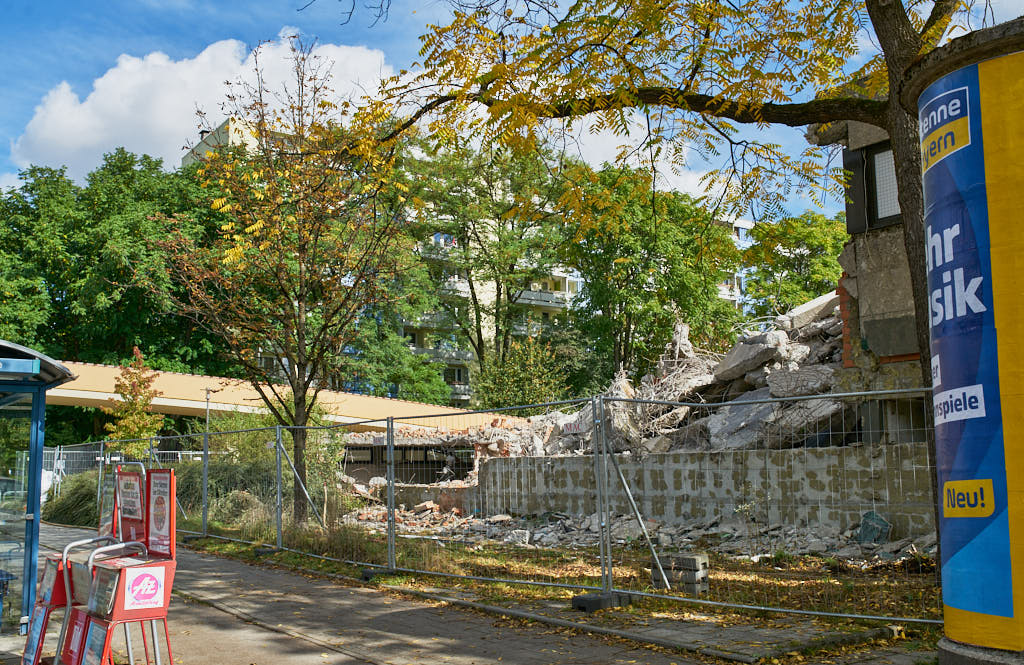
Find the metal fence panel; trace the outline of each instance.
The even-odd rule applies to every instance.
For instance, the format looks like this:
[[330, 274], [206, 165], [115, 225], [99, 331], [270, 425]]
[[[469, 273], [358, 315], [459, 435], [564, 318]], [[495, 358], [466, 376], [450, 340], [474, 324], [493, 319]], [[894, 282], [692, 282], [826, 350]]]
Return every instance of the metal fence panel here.
[[[605, 431], [615, 469], [610, 491], [614, 586], [623, 591], [675, 595], [714, 602], [797, 611], [939, 619], [942, 614], [934, 563], [935, 537], [933, 487], [935, 471], [930, 463], [924, 394], [827, 395], [721, 404], [646, 403], [632, 400], [604, 400], [610, 414]], [[640, 455], [625, 451], [623, 432], [614, 425], [645, 412], [661, 412], [673, 426], [658, 443], [673, 450]], [[659, 562], [668, 573], [669, 592], [656, 569]], [[631, 493], [643, 519], [638, 521], [630, 504]], [[645, 530], [659, 556], [653, 557], [645, 537]]]
[[553, 432], [567, 423], [585, 447], [592, 436], [592, 417], [578, 423], [568, 413], [591, 409], [589, 399], [494, 411], [483, 421], [474, 413], [394, 420], [396, 560], [397, 569], [463, 577], [502, 580], [573, 589], [600, 586], [599, 525], [589, 522], [598, 498], [592, 457], [582, 455], [571, 460], [572, 471], [566, 472], [565, 460], [544, 457], [544, 449]]
[[[700, 404], [601, 398], [518, 407], [490, 412], [364, 421], [328, 427], [268, 428], [160, 438], [146, 441], [143, 463], [177, 468], [181, 531], [296, 551], [355, 565], [464, 579], [460, 584], [491, 581], [539, 586], [562, 598], [579, 589], [613, 590], [668, 600], [818, 613], [935, 619], [941, 616], [934, 562], [935, 542], [933, 481], [925, 392], [898, 391]], [[126, 458], [110, 441], [47, 450], [44, 466], [57, 480]], [[303, 454], [296, 456], [295, 439], [305, 442]]]

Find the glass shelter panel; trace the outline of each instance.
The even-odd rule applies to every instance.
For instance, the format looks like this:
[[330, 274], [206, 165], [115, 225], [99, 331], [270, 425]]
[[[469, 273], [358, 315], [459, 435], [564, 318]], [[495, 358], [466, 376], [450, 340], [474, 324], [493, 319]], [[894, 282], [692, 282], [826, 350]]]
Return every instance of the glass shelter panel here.
[[33, 393], [4, 392], [0, 388], [0, 602], [2, 609], [0, 616], [0, 633], [7, 633], [17, 629], [23, 613], [22, 608], [26, 539], [26, 506], [28, 485], [30, 440], [32, 428], [32, 405]]

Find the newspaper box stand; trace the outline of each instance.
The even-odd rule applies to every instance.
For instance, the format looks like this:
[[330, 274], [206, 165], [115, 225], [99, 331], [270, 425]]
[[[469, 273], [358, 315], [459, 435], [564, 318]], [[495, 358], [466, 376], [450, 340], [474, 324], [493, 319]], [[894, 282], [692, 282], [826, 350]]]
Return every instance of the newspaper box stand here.
[[170, 559], [115, 558], [97, 563], [81, 642], [77, 654], [69, 653], [69, 658], [61, 660], [68, 665], [96, 665], [112, 663], [111, 642], [117, 626], [139, 623], [142, 628], [143, 646], [147, 664], [150, 652], [145, 626], [149, 624], [156, 663], [161, 663], [160, 651], [156, 622], [162, 622], [169, 663], [173, 663], [166, 617], [175, 568], [175, 561]]
[[[172, 469], [163, 469], [130, 473], [118, 467], [110, 497], [104, 492], [99, 537], [70, 543], [61, 555], [48, 557], [41, 577], [37, 603], [32, 614], [22, 665], [37, 665], [50, 659], [41, 659], [42, 648], [51, 613], [58, 607], [66, 611], [57, 643], [58, 657], [53, 660], [61, 665], [112, 665], [111, 640], [115, 628], [123, 625], [130, 663], [135, 663], [129, 624], [140, 623], [147, 665], [149, 661], [149, 644], [145, 632], [145, 623], [149, 621], [157, 665], [161, 662], [155, 621], [163, 621], [168, 663], [172, 663], [166, 615], [175, 568], [175, 481]], [[118, 542], [118, 534], [129, 536], [130, 542]], [[89, 552], [70, 552], [87, 547], [93, 549]]]

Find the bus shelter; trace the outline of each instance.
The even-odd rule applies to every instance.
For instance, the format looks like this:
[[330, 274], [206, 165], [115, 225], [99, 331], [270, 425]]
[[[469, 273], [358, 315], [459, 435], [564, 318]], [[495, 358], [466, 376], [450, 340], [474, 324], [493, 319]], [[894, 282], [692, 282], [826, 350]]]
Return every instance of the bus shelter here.
[[44, 436], [45, 392], [74, 378], [70, 370], [45, 355], [13, 343], [0, 340], [0, 609], [0, 633], [16, 629], [24, 633], [35, 598], [38, 554]]

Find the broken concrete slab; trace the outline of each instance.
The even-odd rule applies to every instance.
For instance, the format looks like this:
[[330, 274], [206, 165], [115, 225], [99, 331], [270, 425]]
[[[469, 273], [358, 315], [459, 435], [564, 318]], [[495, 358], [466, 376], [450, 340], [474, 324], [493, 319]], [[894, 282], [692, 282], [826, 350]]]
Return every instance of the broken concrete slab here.
[[834, 291], [822, 295], [810, 301], [798, 306], [786, 313], [776, 318], [775, 322], [778, 327], [784, 330], [796, 329], [823, 317], [830, 315], [839, 303], [838, 295]]
[[769, 447], [774, 448], [787, 448], [799, 445], [807, 447], [822, 447], [836, 445], [835, 437], [841, 438], [846, 433], [842, 423], [838, 423], [834, 433], [830, 420], [845, 409], [841, 402], [824, 398], [818, 398], [790, 403], [776, 414], [770, 425], [770, 432], [766, 433]]
[[773, 372], [767, 376], [767, 381], [772, 397], [790, 397], [812, 395], [827, 392], [831, 387], [835, 368], [828, 365], [813, 365], [800, 368], [794, 371], [781, 371]]
[[742, 377], [747, 373], [778, 357], [780, 348], [788, 345], [788, 336], [783, 331], [771, 331], [771, 332], [749, 338], [734, 346], [719, 363], [714, 370], [715, 377], [720, 381], [729, 381]]

